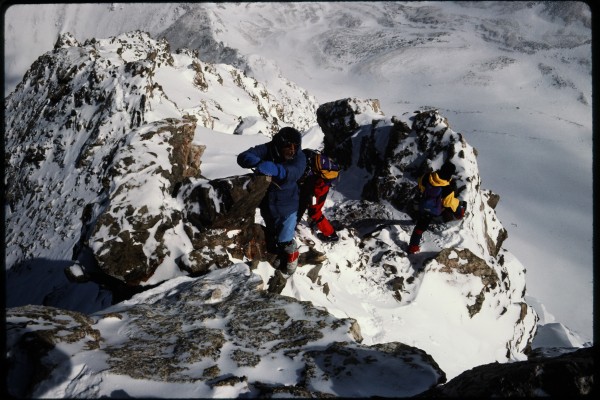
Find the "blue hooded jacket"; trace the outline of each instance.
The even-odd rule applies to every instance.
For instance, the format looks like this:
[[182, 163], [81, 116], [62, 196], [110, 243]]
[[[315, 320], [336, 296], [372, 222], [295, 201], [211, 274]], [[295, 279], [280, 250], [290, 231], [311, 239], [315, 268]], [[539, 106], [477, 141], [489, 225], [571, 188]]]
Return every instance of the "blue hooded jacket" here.
[[299, 147], [294, 157], [290, 160], [284, 160], [276, 150], [275, 145], [272, 141], [267, 143], [255, 146], [239, 154], [237, 158], [238, 164], [244, 168], [255, 168], [263, 161], [270, 161], [275, 163], [281, 173], [272, 177], [272, 181], [260, 206], [261, 210], [276, 218], [280, 217], [284, 218], [299, 210], [299, 188], [297, 182], [304, 173], [306, 165], [306, 157]]

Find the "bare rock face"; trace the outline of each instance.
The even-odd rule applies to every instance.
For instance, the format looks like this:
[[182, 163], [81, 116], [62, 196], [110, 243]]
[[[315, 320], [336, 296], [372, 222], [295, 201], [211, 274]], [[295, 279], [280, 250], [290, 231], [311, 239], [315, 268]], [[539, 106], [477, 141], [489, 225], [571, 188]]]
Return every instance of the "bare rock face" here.
[[320, 105], [316, 112], [317, 116], [317, 121], [324, 134], [324, 152], [335, 157], [341, 167], [349, 167], [352, 163], [352, 142], [348, 140], [359, 127], [355, 117], [357, 115], [367, 111], [377, 113], [383, 116], [378, 99], [364, 101], [353, 98], [347, 98]]
[[243, 175], [185, 185], [180, 192], [184, 203], [184, 229], [195, 250], [177, 259], [179, 267], [193, 275], [200, 275], [207, 272], [212, 265], [221, 268], [231, 265], [230, 256], [240, 259], [247, 259], [255, 263], [266, 260], [267, 254], [263, 229], [253, 221], [256, 209], [262, 200], [270, 183], [270, 177], [255, 175]]
[[594, 348], [583, 348], [560, 356], [548, 358], [544, 357], [534, 358], [524, 361], [507, 364], [489, 364], [476, 367], [459, 375], [447, 383], [427, 391], [417, 397], [451, 398], [464, 397], [480, 398], [503, 397], [527, 398], [532, 397], [573, 398], [592, 396], [594, 392], [595, 357]]

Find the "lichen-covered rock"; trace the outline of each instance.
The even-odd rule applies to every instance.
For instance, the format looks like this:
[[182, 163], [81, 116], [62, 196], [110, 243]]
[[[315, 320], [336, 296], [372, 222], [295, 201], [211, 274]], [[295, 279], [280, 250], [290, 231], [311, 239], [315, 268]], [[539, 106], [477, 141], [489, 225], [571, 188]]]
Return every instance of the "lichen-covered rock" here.
[[[244, 264], [238, 264], [229, 268], [212, 272], [201, 278], [180, 277], [145, 292], [133, 299], [87, 317], [76, 313], [40, 306], [9, 309], [7, 315], [9, 330], [7, 348], [9, 357], [8, 376], [13, 378], [10, 389], [13, 396], [40, 397], [56, 386], [65, 386], [65, 395], [69, 397], [101, 397], [114, 387], [104, 388], [102, 381], [110, 382], [113, 376], [128, 377], [149, 382], [186, 383], [211, 387], [243, 385], [256, 396], [279, 393], [296, 393], [311, 397], [408, 394], [424, 391], [445, 381], [445, 375], [424, 351], [398, 343], [370, 346], [358, 344], [362, 338], [355, 320], [348, 318], [339, 319], [307, 302], [262, 291], [263, 281]], [[64, 373], [65, 369], [77, 371], [98, 383], [89, 387], [68, 383], [73, 374]], [[372, 373], [390, 375], [389, 385], [372, 388], [368, 383]], [[407, 373], [412, 381], [410, 392], [403, 391], [400, 376], [405, 378]], [[270, 370], [269, 383], [265, 383], [264, 369]], [[66, 353], [60, 343], [72, 343]], [[63, 371], [51, 377], [53, 371]], [[35, 375], [23, 374], [34, 370]]]
[[[36, 386], [51, 378], [51, 373], [57, 369], [71, 369], [69, 360], [81, 350], [90, 351], [96, 351], [101, 345], [101, 333], [93, 327], [93, 319], [80, 313], [45, 306], [29, 305], [7, 309], [6, 316], [6, 357], [5, 372], [10, 395], [19, 398], [33, 397]], [[65, 349], [75, 349], [71, 352], [66, 352]]]

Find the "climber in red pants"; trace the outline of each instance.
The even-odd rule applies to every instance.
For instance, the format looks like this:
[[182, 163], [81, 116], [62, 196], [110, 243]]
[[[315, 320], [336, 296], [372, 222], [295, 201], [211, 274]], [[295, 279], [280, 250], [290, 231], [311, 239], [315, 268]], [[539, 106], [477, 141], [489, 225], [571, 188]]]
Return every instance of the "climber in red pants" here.
[[320, 231], [316, 236], [321, 240], [325, 242], [336, 242], [339, 238], [335, 230], [322, 211], [325, 202], [330, 188], [332, 184], [337, 178], [339, 174], [339, 166], [330, 157], [310, 149], [302, 149], [307, 158], [307, 167], [304, 176], [299, 180], [300, 194], [300, 202], [298, 212], [298, 222], [307, 210], [310, 221], [311, 228], [316, 228]]

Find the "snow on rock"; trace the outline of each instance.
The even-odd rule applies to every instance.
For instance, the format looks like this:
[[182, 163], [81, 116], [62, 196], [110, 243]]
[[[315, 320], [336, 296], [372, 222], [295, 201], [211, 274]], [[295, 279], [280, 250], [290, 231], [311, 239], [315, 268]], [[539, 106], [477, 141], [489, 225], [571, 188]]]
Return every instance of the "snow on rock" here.
[[[507, 233], [493, 211], [499, 197], [482, 187], [475, 151], [437, 110], [420, 110], [407, 120], [383, 115], [377, 100], [344, 99], [316, 107], [301, 89], [288, 103], [278, 103], [265, 87], [231, 66], [204, 64], [193, 53], [184, 50], [171, 54], [167, 41], [155, 41], [146, 34], [135, 32], [108, 39], [90, 40], [80, 46], [72, 36], [62, 35], [53, 52], [42, 55], [7, 101], [7, 177], [8, 221], [7, 264], [23, 272], [31, 259], [59, 259], [70, 267], [76, 259], [84, 268], [84, 275], [96, 265], [120, 284], [146, 285], [148, 290], [110, 310], [132, 307], [128, 318], [107, 321], [126, 332], [146, 331], [153, 340], [136, 341], [131, 350], [109, 342], [106, 352], [116, 358], [142, 361], [133, 351], [180, 359], [192, 357], [177, 369], [163, 361], [140, 372], [155, 379], [205, 379], [209, 396], [243, 392], [282, 393], [279, 385], [299, 385], [296, 370], [306, 368], [300, 390], [351, 396], [364, 394], [344, 377], [336, 386], [324, 379], [344, 371], [330, 365], [349, 352], [368, 365], [370, 349], [351, 344], [351, 351], [332, 342], [347, 341], [334, 328], [318, 338], [295, 338], [292, 348], [327, 337], [328, 353], [303, 353], [301, 363], [293, 351], [283, 368], [240, 349], [244, 363], [266, 362], [269, 370], [281, 372], [275, 382], [258, 382], [258, 375], [234, 372], [230, 364], [217, 362], [229, 349], [251, 340], [253, 346], [277, 352], [288, 345], [264, 331], [264, 337], [242, 337], [255, 315], [232, 320], [229, 334], [222, 334], [223, 318], [201, 318], [193, 305], [214, 302], [217, 310], [235, 286], [228, 283], [246, 262], [264, 285], [262, 292], [256, 276], [243, 285], [249, 293], [235, 292], [260, 309], [282, 299], [271, 291], [298, 299], [282, 306], [286, 311], [307, 307], [309, 302], [319, 311], [310, 321], [334, 317], [355, 319], [365, 343], [393, 355], [413, 346], [431, 355], [449, 378], [482, 363], [525, 360], [536, 331], [537, 315], [525, 300], [525, 268], [501, 247]], [[344, 168], [324, 208], [336, 227], [341, 241], [331, 244], [321, 243], [303, 220], [297, 229], [302, 265], [290, 280], [278, 279], [263, 246], [255, 209], [268, 182], [245, 175], [209, 180], [201, 177], [201, 157], [205, 148], [193, 140], [199, 127], [230, 133], [256, 133], [256, 126], [268, 137], [286, 122], [315, 137], [322, 134], [322, 149], [336, 156]], [[420, 174], [438, 168], [448, 159], [458, 167], [454, 181], [458, 197], [468, 203], [464, 220], [434, 225], [425, 234], [421, 253], [409, 258], [405, 252], [411, 231], [416, 180]], [[217, 286], [203, 297], [188, 299], [200, 281]], [[198, 348], [186, 333], [197, 329], [208, 338], [207, 348]], [[436, 372], [417, 389], [423, 391], [442, 375]], [[210, 280], [185, 280], [181, 275], [196, 276], [212, 273]], [[182, 331], [167, 344], [161, 334]], [[53, 292], [37, 304], [52, 305]], [[165, 304], [160, 313], [147, 314], [158, 304]], [[305, 323], [296, 323], [289, 329], [303, 331]], [[122, 368], [117, 374], [133, 374], [133, 368]], [[87, 370], [93, 382], [104, 379]], [[368, 394], [391, 395], [383, 385], [380, 392]], [[83, 395], [75, 387], [68, 395]], [[173, 295], [160, 291], [170, 285]], [[166, 351], [154, 347], [158, 340]], [[250, 326], [261, 331], [264, 324]], [[160, 289], [149, 287], [164, 282]]]
[[[153, 397], [155, 383], [177, 383], [187, 388], [186, 395], [203, 398], [248, 396], [259, 397], [288, 394], [303, 397], [412, 396], [445, 381], [445, 376], [431, 357], [421, 350], [399, 343], [369, 346], [360, 344], [361, 336], [355, 321], [349, 318], [338, 319], [312, 304], [260, 290], [263, 281], [244, 264], [237, 264], [225, 269], [215, 271], [201, 278], [179, 277], [119, 304], [89, 316], [42, 306], [12, 308], [7, 314], [8, 336], [8, 376], [12, 378], [11, 395], [28, 397], [104, 397], [114, 395], [114, 380], [142, 380], [147, 383], [132, 390], [125, 385], [120, 386], [128, 396]], [[403, 379], [411, 380], [412, 385], [403, 385]], [[37, 371], [31, 375], [23, 371]]]
[[132, 130], [114, 151], [102, 183], [106, 192], [105, 207], [95, 205], [99, 215], [90, 214], [83, 222], [92, 227], [86, 245], [90, 247], [100, 268], [112, 276], [131, 284], [138, 284], [148, 279], [163, 262], [173, 264], [173, 260], [185, 252], [181, 247], [190, 249], [191, 245], [184, 236], [171, 247], [165, 238], [176, 237], [181, 233], [182, 206], [174, 198], [178, 185], [182, 184], [185, 178], [197, 176], [200, 171], [200, 157], [205, 147], [192, 144], [196, 126], [193, 118], [185, 117], [182, 121], [167, 119]]
[[[431, 353], [450, 377], [473, 366], [475, 354], [492, 362], [505, 362], [525, 359], [536, 331], [537, 314], [524, 298], [525, 290], [524, 267], [517, 262], [510, 262], [501, 246], [506, 234], [492, 207], [499, 198], [482, 188], [474, 149], [457, 133], [450, 128], [448, 121], [435, 110], [418, 111], [410, 120], [412, 127], [395, 117], [388, 118], [373, 112], [367, 115], [353, 110], [354, 99], [344, 99], [319, 106], [319, 122], [324, 134], [323, 142], [346, 161], [346, 166], [332, 190], [332, 202], [324, 211], [340, 228], [341, 242], [314, 247], [329, 255], [315, 278], [322, 290], [321, 294], [311, 296], [313, 302], [325, 306], [337, 315], [350, 315], [357, 319], [367, 337], [378, 343], [390, 340], [407, 341]], [[408, 257], [405, 251], [412, 231], [413, 202], [417, 178], [424, 172], [439, 169], [445, 160], [450, 160], [458, 167], [454, 181], [457, 196], [469, 204], [464, 220], [432, 225], [425, 234], [421, 254]], [[408, 333], [404, 334], [400, 326], [427, 326], [428, 337], [415, 338]], [[403, 320], [396, 332], [385, 331], [377, 320], [385, 320], [388, 327], [390, 317]], [[356, 297], [369, 312], [364, 313], [355, 309], [356, 300], [345, 306], [344, 300], [348, 295]], [[281, 293], [303, 297], [309, 287], [287, 288]], [[443, 332], [434, 330], [439, 318], [454, 328]], [[310, 232], [300, 229], [301, 240], [318, 242]], [[400, 307], [392, 314], [385, 309], [395, 303]], [[421, 315], [416, 314], [415, 304], [427, 310]], [[439, 290], [455, 300], [440, 299]], [[468, 342], [453, 335], [470, 335]], [[374, 304], [387, 304], [376, 311]]]
[[[288, 94], [295, 97], [284, 104], [276, 100], [284, 96], [271, 94], [264, 86], [233, 67], [203, 63], [188, 51], [172, 54], [165, 40], [156, 41], [144, 33], [137, 31], [106, 39], [91, 39], [81, 44], [70, 34], [60, 35], [54, 50], [39, 57], [6, 102], [6, 153], [7, 202], [10, 208], [6, 263], [9, 267], [28, 258], [42, 256], [57, 259], [69, 259], [83, 227], [81, 211], [86, 204], [98, 203], [105, 194], [98, 194], [114, 155], [127, 145], [133, 129], [147, 130], [159, 121], [170, 119], [182, 121], [185, 115], [196, 117], [198, 125], [229, 133], [245, 133], [237, 128], [244, 118], [254, 117], [261, 127], [258, 131], [269, 137], [282, 126], [292, 125], [303, 130], [314, 124], [315, 101], [304, 90], [289, 86]], [[21, 235], [30, 225], [39, 227], [30, 235]], [[60, 237], [59, 245], [51, 238]]]

